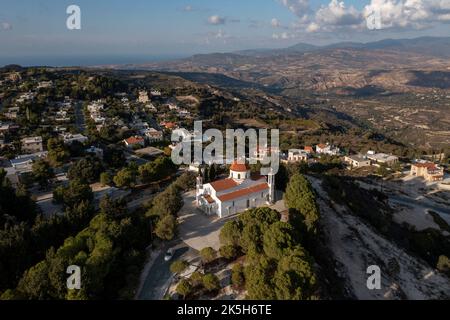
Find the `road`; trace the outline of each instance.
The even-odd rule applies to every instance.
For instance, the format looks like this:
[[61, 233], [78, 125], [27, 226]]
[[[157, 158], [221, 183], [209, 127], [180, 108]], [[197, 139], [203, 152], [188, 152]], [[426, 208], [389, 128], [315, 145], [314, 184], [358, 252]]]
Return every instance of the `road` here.
[[85, 122], [82, 105], [81, 102], [76, 102], [74, 105], [75, 124], [80, 133], [83, 133], [85, 130], [86, 129]]
[[[176, 240], [164, 247], [164, 248], [154, 261], [152, 266], [147, 274], [141, 291], [138, 296], [138, 300], [162, 300], [172, 280], [173, 275], [170, 271], [170, 266], [172, 262], [181, 259], [189, 261], [190, 260], [198, 255], [196, 251], [186, 245], [180, 240]], [[164, 258], [166, 251], [170, 248], [175, 248], [175, 253], [173, 257], [170, 261], [166, 262]]]

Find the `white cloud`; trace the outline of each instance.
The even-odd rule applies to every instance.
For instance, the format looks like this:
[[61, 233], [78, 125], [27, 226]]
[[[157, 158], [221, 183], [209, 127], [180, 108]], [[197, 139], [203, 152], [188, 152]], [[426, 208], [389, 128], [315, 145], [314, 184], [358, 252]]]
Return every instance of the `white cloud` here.
[[290, 33], [286, 32], [283, 32], [279, 34], [275, 33], [272, 36], [273, 39], [280, 40], [286, 40], [294, 38], [294, 35]]
[[347, 7], [343, 1], [331, 0], [328, 6], [321, 6], [317, 11], [315, 15], [315, 23], [322, 28], [333, 27], [347, 26], [356, 25], [360, 25], [363, 21], [363, 17], [361, 13], [356, 10], [353, 6]]
[[190, 5], [188, 5], [184, 7], [183, 11], [187, 12], [191, 12], [193, 9], [194, 8]]
[[281, 27], [281, 24], [279, 20], [275, 18], [274, 17], [271, 21], [271, 26], [275, 28], [277, 28]]
[[225, 18], [221, 17], [218, 15], [213, 15], [208, 18], [208, 23], [212, 25], [221, 25], [225, 24], [226, 20]]
[[291, 28], [297, 30], [302, 30], [308, 32], [332, 32], [338, 30], [367, 30], [366, 18], [376, 12], [380, 17], [382, 29], [387, 29], [391, 28], [400, 29], [421, 29], [435, 25], [439, 23], [446, 23], [450, 22], [450, 0], [368, 0], [369, 3], [362, 10], [358, 10], [353, 6], [346, 5], [345, 0], [330, 0], [329, 5], [323, 5], [314, 11], [309, 4], [309, 0], [277, 0], [284, 6], [298, 17], [298, 20], [292, 24]]
[[305, 14], [309, 11], [309, 0], [280, 0], [280, 2], [292, 12], [297, 15], [301, 16]]
[[7, 31], [12, 29], [12, 24], [8, 22], [0, 22], [0, 30]]

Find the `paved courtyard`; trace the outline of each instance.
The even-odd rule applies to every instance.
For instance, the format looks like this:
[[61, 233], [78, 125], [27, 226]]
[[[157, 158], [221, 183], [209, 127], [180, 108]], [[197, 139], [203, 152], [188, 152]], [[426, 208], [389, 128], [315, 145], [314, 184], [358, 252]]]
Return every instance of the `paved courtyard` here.
[[[236, 219], [237, 215], [231, 217], [220, 219], [215, 215], [213, 216], [208, 216], [196, 207], [195, 198], [195, 190], [183, 194], [184, 205], [179, 214], [179, 237], [190, 247], [199, 251], [206, 247], [211, 247], [217, 250], [221, 247], [219, 237], [221, 229], [226, 222], [231, 220]], [[275, 204], [270, 207], [280, 212], [286, 211], [286, 209], [282, 200], [275, 202]]]

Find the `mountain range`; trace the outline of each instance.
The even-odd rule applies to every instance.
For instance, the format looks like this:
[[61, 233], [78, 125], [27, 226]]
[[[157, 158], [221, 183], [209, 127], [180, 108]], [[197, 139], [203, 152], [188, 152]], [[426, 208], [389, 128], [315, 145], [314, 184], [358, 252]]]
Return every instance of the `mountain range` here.
[[[199, 54], [185, 59], [153, 63], [122, 66], [112, 66], [112, 68], [141, 69], [184, 74], [192, 80], [214, 84], [220, 77], [221, 85], [243, 85], [255, 86], [282, 91], [300, 91], [304, 90], [348, 92], [357, 89], [376, 88], [375, 92], [392, 92], [425, 91], [435, 89], [450, 89], [450, 37], [422, 37], [413, 39], [389, 39], [367, 43], [345, 42], [324, 46], [318, 46], [302, 43], [283, 49], [268, 49], [248, 50], [226, 53]], [[214, 80], [207, 76], [214, 75]]]

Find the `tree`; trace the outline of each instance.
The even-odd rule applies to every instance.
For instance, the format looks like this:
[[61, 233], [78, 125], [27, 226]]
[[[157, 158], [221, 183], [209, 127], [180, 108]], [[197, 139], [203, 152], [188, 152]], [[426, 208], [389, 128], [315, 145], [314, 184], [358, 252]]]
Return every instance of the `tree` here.
[[242, 264], [240, 263], [235, 263], [232, 268], [232, 272], [231, 281], [233, 285], [234, 286], [239, 288], [243, 286], [245, 282], [244, 273], [244, 268]]
[[173, 184], [163, 192], [159, 194], [153, 199], [151, 207], [147, 213], [148, 216], [160, 216], [171, 215], [175, 216], [182, 207], [183, 205], [183, 199], [178, 189]]
[[73, 164], [68, 171], [68, 175], [67, 175], [70, 180], [76, 179], [80, 179], [82, 181], [86, 183], [93, 183], [97, 181], [103, 168], [98, 158], [92, 157], [88, 157], [80, 160]]
[[197, 271], [196, 271], [191, 275], [190, 280], [193, 285], [194, 286], [198, 286], [202, 284], [203, 276], [204, 276], [201, 272]]
[[48, 154], [48, 158], [49, 160], [53, 166], [59, 166], [63, 164], [69, 157], [70, 153], [63, 141], [59, 139], [52, 138], [48, 140], [47, 144]]
[[203, 263], [209, 263], [215, 260], [217, 256], [217, 252], [212, 248], [210, 247], [206, 247], [200, 251], [200, 255]]
[[34, 162], [32, 166], [32, 174], [34, 179], [41, 187], [45, 187], [49, 185], [49, 180], [54, 177], [54, 173], [48, 162], [47, 162], [43, 160], [39, 160], [35, 162]]
[[293, 240], [292, 233], [293, 235], [293, 230], [292, 226], [287, 223], [280, 221], [270, 226], [268, 231], [264, 233], [263, 242], [264, 253], [270, 258], [278, 260], [281, 259], [287, 249], [291, 248], [293, 245]]
[[72, 207], [78, 204], [83, 201], [92, 202], [93, 200], [93, 195], [91, 187], [87, 184], [77, 179], [71, 181], [67, 187], [62, 186], [55, 189], [54, 194], [54, 200], [58, 203], [62, 203], [68, 207]]
[[220, 289], [220, 282], [217, 276], [213, 274], [205, 274], [203, 277], [203, 285], [207, 291], [211, 292], [216, 291]]
[[175, 235], [176, 229], [176, 218], [170, 215], [164, 215], [157, 223], [155, 229], [155, 233], [160, 239], [169, 241], [173, 239]]
[[312, 268], [312, 262], [305, 252], [304, 249], [298, 246], [288, 252], [280, 259], [274, 278], [275, 291], [277, 299], [282, 300], [301, 300], [312, 299], [316, 290], [316, 277]]
[[186, 261], [182, 260], [176, 260], [178, 261], [173, 262], [170, 267], [170, 271], [175, 274], [177, 274], [181, 273], [188, 267], [188, 263]]
[[241, 227], [238, 221], [234, 220], [233, 221], [229, 221], [225, 223], [220, 232], [219, 239], [220, 237], [220, 243], [223, 245], [227, 245], [238, 246], [240, 245]]
[[442, 254], [439, 258], [437, 265], [437, 269], [441, 272], [446, 274], [450, 276], [450, 260], [447, 256], [443, 255]]
[[285, 201], [288, 208], [296, 210], [303, 218], [308, 231], [312, 233], [316, 233], [317, 224], [319, 217], [319, 209], [316, 202], [315, 195], [311, 186], [308, 180], [304, 176], [299, 174], [295, 174], [291, 179], [286, 189], [285, 197]]
[[248, 298], [252, 300], [275, 300], [275, 294], [273, 286], [271, 280], [273, 272], [273, 265], [262, 255], [258, 260], [258, 261], [250, 265], [246, 266], [244, 273], [245, 277], [246, 288], [248, 293]]
[[127, 168], [123, 168], [125, 169], [120, 170], [117, 174], [113, 179], [113, 180], [117, 187], [122, 188], [128, 188], [132, 186], [135, 182], [135, 178], [131, 170]]
[[179, 283], [176, 288], [176, 291], [179, 295], [183, 296], [183, 299], [187, 299], [185, 298], [192, 293], [193, 289], [193, 287], [189, 280], [185, 279], [182, 279]]
[[111, 174], [107, 172], [104, 172], [100, 174], [100, 182], [102, 185], [103, 186], [108, 186], [112, 184], [113, 180]]
[[42, 261], [25, 272], [18, 285], [18, 289], [27, 299], [34, 300], [46, 300], [51, 298], [49, 293], [50, 291], [50, 285], [48, 275], [48, 266], [46, 261]]
[[238, 250], [235, 246], [231, 245], [228, 245], [220, 247], [219, 252], [221, 256], [228, 260], [230, 260], [235, 259], [238, 255]]

